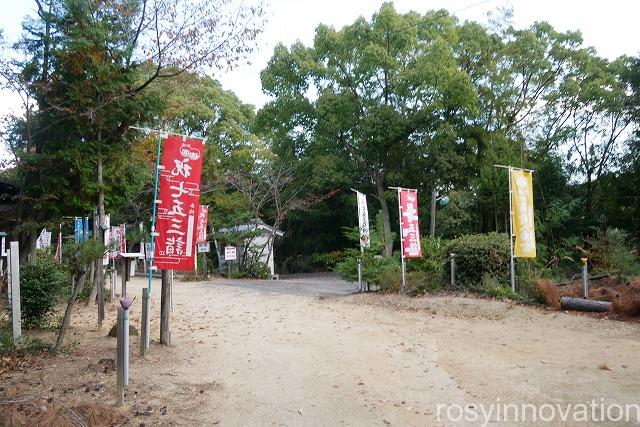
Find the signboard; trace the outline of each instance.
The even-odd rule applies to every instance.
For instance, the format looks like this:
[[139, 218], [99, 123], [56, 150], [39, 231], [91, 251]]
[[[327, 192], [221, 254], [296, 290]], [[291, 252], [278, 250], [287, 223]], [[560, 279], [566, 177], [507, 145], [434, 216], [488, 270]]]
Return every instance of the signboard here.
[[160, 173], [159, 182], [160, 187], [156, 229], [158, 235], [154, 249], [154, 264], [158, 269], [189, 270], [195, 270], [196, 226], [200, 195], [200, 184], [204, 143], [200, 140], [171, 135], [165, 140], [162, 161], [163, 168]]
[[511, 170], [512, 206], [513, 214], [513, 233], [515, 237], [514, 248], [514, 256], [519, 257], [532, 258], [536, 257], [536, 251], [533, 202], [532, 173], [528, 171], [518, 170]]
[[418, 211], [417, 190], [411, 189], [399, 189], [400, 218], [401, 220], [401, 238], [402, 256], [405, 258], [418, 258], [422, 257], [419, 229], [418, 216]]
[[209, 253], [210, 251], [210, 242], [198, 242], [197, 245], [197, 249], [198, 253]]
[[197, 234], [196, 241], [197, 243], [206, 242], [207, 238], [207, 233], [208, 211], [208, 205], [199, 205], [198, 215], [197, 222]]
[[363, 249], [370, 246], [370, 238], [369, 223], [368, 210], [366, 198], [365, 194], [356, 191], [357, 195], [358, 215], [360, 235], [360, 243], [361, 249]]
[[236, 247], [232, 246], [226, 246], [225, 249], [225, 261], [232, 261], [237, 259], [236, 255], [237, 255], [236, 251]]

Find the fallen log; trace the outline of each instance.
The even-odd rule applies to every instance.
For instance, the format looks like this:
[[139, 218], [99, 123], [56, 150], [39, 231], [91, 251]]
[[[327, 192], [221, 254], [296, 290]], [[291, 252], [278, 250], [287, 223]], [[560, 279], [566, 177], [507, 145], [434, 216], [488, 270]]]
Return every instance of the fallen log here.
[[587, 299], [567, 297], [566, 296], [561, 298], [561, 309], [566, 310], [586, 311], [591, 312], [606, 312], [610, 310], [612, 306], [612, 303], [607, 301], [587, 300]]

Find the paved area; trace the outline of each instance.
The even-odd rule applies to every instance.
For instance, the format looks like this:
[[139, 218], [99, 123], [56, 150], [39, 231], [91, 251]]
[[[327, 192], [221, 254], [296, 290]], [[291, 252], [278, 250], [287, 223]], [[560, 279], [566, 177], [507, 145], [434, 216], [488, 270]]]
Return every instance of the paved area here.
[[279, 294], [298, 296], [319, 297], [342, 296], [359, 292], [357, 283], [347, 282], [335, 277], [329, 276], [327, 277], [315, 277], [273, 280], [236, 280], [218, 279], [207, 282], [215, 286], [223, 286], [249, 289], [264, 293]]

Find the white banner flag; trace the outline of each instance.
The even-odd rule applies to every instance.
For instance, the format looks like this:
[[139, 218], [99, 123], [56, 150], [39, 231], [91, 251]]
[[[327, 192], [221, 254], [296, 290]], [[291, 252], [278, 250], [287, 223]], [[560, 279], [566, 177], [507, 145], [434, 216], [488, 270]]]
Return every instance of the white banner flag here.
[[[111, 243], [112, 238], [111, 237], [110, 214], [106, 214], [104, 219], [104, 223], [102, 224], [104, 231], [104, 245], [108, 248]], [[103, 259], [103, 265], [105, 266], [109, 265], [110, 250], [106, 250]]]
[[37, 239], [36, 244], [36, 249], [45, 249], [50, 247], [51, 245], [51, 232], [46, 230], [47, 229], [43, 229]]
[[360, 243], [362, 250], [366, 247], [370, 247], [370, 240], [369, 223], [368, 210], [366, 198], [365, 194], [357, 192], [358, 213], [360, 236]]

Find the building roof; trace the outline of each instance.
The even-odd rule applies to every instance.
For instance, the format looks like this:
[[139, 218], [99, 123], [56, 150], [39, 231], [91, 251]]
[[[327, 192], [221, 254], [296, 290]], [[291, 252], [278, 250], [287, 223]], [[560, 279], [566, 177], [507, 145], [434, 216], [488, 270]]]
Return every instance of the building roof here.
[[[262, 220], [252, 221], [248, 223], [233, 226], [229, 227], [220, 228], [217, 232], [224, 233], [235, 233], [248, 232], [256, 230], [264, 231], [264, 232], [269, 234], [273, 233], [274, 228], [268, 225]], [[282, 231], [278, 230], [274, 234], [276, 236], [281, 237], [285, 234]]]

